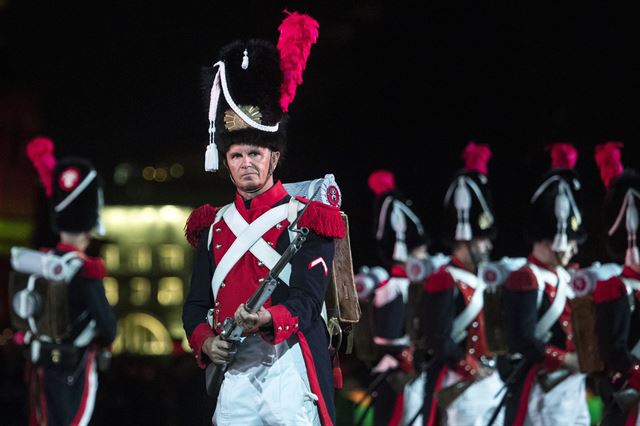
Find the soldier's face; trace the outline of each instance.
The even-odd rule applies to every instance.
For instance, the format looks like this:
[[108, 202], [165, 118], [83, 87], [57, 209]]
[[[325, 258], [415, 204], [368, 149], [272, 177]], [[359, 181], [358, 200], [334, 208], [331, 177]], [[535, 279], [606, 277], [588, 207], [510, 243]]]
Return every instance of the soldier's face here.
[[477, 266], [479, 263], [489, 261], [491, 251], [493, 247], [491, 240], [487, 238], [474, 238], [469, 244], [469, 249], [472, 259]]
[[267, 148], [258, 146], [248, 145], [241, 145], [233, 144], [227, 152], [225, 160], [232, 179], [238, 189], [245, 192], [251, 192], [263, 187], [268, 180], [272, 178], [272, 174], [277, 164], [280, 154], [279, 152], [274, 152]]
[[560, 265], [566, 267], [574, 256], [578, 253], [578, 245], [576, 240], [568, 240], [568, 250], [560, 252], [556, 252], [556, 256]]

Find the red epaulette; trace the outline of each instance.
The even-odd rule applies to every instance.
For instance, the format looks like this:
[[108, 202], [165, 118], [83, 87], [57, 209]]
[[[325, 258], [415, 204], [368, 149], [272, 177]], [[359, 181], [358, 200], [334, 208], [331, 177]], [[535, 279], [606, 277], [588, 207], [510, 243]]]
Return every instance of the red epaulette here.
[[106, 267], [105, 263], [102, 258], [96, 257], [90, 257], [86, 256], [82, 258], [84, 263], [81, 271], [81, 275], [85, 278], [97, 280], [103, 279], [106, 275]]
[[[83, 263], [82, 269], [80, 271], [81, 276], [88, 279], [101, 280], [106, 276], [106, 266], [102, 258], [98, 257], [89, 257], [83, 252], [79, 250], [74, 246], [66, 243], [61, 242], [56, 246], [56, 250], [67, 253], [68, 252], [72, 252], [76, 253]], [[45, 251], [42, 248], [41, 251]]]
[[507, 289], [515, 291], [529, 291], [538, 290], [539, 288], [537, 280], [532, 270], [525, 266], [511, 273], [507, 279], [505, 285]]
[[184, 228], [185, 236], [190, 245], [194, 247], [197, 247], [202, 232], [210, 226], [215, 219], [216, 214], [219, 208], [214, 208], [209, 204], [205, 204], [192, 211], [187, 220]]
[[424, 291], [433, 293], [438, 292], [442, 292], [453, 288], [455, 284], [454, 280], [450, 273], [446, 270], [446, 266], [442, 266], [436, 271], [431, 274], [426, 280], [424, 287]]
[[594, 303], [602, 303], [611, 301], [616, 300], [626, 295], [626, 290], [625, 286], [623, 282], [618, 276], [612, 277], [607, 280], [596, 282], [596, 288], [594, 294]]
[[304, 227], [308, 228], [321, 236], [328, 238], [344, 238], [346, 235], [346, 229], [339, 208], [315, 201], [311, 201], [302, 197], [296, 197], [297, 200], [303, 203], [308, 204], [307, 208], [297, 224], [298, 227]]

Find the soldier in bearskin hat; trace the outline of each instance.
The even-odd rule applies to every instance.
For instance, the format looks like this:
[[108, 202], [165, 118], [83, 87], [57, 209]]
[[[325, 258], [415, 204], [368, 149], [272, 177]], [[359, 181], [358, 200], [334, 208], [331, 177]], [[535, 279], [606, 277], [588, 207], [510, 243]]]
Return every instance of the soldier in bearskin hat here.
[[421, 221], [418, 216], [412, 209], [412, 204], [396, 187], [394, 174], [387, 170], [376, 170], [368, 177], [368, 186], [375, 195], [374, 210], [374, 234], [380, 262], [389, 272], [389, 278], [382, 282], [374, 291], [372, 303], [375, 334], [374, 342], [381, 357], [373, 369], [375, 374], [389, 374], [389, 377], [378, 386], [374, 403], [375, 424], [384, 425], [400, 424], [403, 412], [407, 416], [419, 409], [421, 396], [417, 398], [417, 405], [410, 403], [416, 399], [411, 396], [416, 392], [421, 395], [422, 380], [413, 380], [403, 393], [403, 386], [406, 381], [401, 378], [412, 371], [412, 350], [406, 328], [406, 307], [410, 283], [406, 271], [406, 263], [409, 256], [427, 256], [427, 237]]
[[[190, 289], [183, 311], [184, 327], [198, 365], [204, 369], [209, 364], [226, 367], [212, 422], [217, 425], [259, 424], [306, 425], [332, 425], [335, 421], [334, 388], [327, 330], [321, 315], [334, 255], [334, 238], [345, 237], [345, 228], [338, 208], [289, 195], [281, 182], [274, 179], [274, 173], [285, 152], [286, 136], [284, 126], [289, 105], [292, 101], [310, 50], [318, 35], [318, 22], [306, 15], [291, 13], [281, 24], [278, 45], [262, 40], [236, 41], [224, 47], [212, 70], [215, 74], [211, 86], [209, 116], [210, 143], [207, 149], [205, 167], [213, 172], [222, 163], [237, 191], [234, 202], [222, 207], [203, 206], [193, 212], [186, 225], [186, 237], [198, 249]], [[309, 230], [306, 241], [278, 277], [279, 281], [272, 295], [256, 313], [249, 313], [245, 305], [297, 235], [296, 231]], [[226, 319], [233, 319], [244, 331], [244, 339], [234, 347], [221, 336]], [[288, 228], [299, 217], [295, 229]]]
[[433, 353], [433, 360], [429, 370], [423, 412], [427, 424], [435, 424], [437, 418], [448, 424], [465, 425], [486, 424], [498, 402], [494, 397], [500, 388], [501, 382], [493, 367], [492, 355], [489, 351], [485, 334], [483, 310], [485, 285], [477, 276], [479, 266], [489, 258], [496, 229], [487, 175], [487, 165], [491, 155], [489, 147], [471, 142], [466, 147], [463, 154], [465, 166], [453, 179], [444, 197], [445, 227], [444, 239], [452, 248], [451, 262], [429, 276], [425, 283], [421, 307], [422, 327], [426, 335], [427, 345]]
[[[27, 153], [38, 172], [45, 189], [51, 212], [52, 229], [60, 235], [60, 242], [55, 248], [38, 252], [20, 248], [12, 248], [12, 264], [15, 271], [40, 279], [55, 276], [55, 281], [63, 282], [65, 298], [60, 300], [40, 295], [30, 286], [15, 294], [12, 301], [14, 316], [27, 323], [23, 342], [29, 346], [30, 362], [28, 369], [31, 424], [50, 425], [88, 424], [94, 408], [97, 386], [97, 358], [105, 354], [101, 349], [111, 345], [116, 333], [116, 319], [106, 298], [103, 282], [106, 270], [102, 259], [86, 256], [85, 251], [90, 243], [92, 230], [100, 227], [100, 210], [103, 204], [101, 179], [90, 162], [80, 158], [55, 159], [51, 140], [39, 136], [28, 144]], [[47, 282], [43, 288], [36, 282], [35, 289], [50, 290], [54, 284]], [[46, 323], [61, 325], [58, 331], [44, 327]], [[28, 300], [40, 301], [34, 307]], [[35, 310], [45, 304], [44, 312]]]
[[600, 353], [604, 361], [607, 378], [601, 387], [600, 392], [608, 406], [602, 424], [611, 425], [638, 424], [638, 408], [637, 403], [627, 407], [618, 403], [624, 389], [635, 390], [637, 397], [640, 386], [640, 311], [636, 306], [640, 297], [640, 257], [637, 246], [638, 212], [636, 204], [640, 198], [640, 176], [634, 169], [624, 169], [621, 159], [620, 149], [623, 144], [616, 142], [609, 142], [596, 147], [595, 157], [600, 170], [600, 174], [607, 190], [604, 206], [604, 222], [607, 233], [607, 248], [612, 259], [623, 263], [624, 267], [620, 275], [597, 283], [594, 298], [596, 305], [596, 332], [598, 337]]
[[507, 376], [509, 391], [506, 395], [505, 425], [539, 424], [559, 424], [588, 425], [590, 421], [586, 405], [585, 376], [579, 373], [573, 334], [569, 301], [574, 295], [569, 283], [570, 276], [565, 268], [578, 250], [578, 245], [586, 239], [580, 205], [581, 184], [573, 169], [577, 160], [577, 152], [571, 144], [559, 143], [550, 147], [552, 167], [531, 196], [526, 228], [529, 241], [533, 246], [526, 265], [510, 274], [505, 284], [504, 299], [506, 310], [509, 345], [510, 349]]

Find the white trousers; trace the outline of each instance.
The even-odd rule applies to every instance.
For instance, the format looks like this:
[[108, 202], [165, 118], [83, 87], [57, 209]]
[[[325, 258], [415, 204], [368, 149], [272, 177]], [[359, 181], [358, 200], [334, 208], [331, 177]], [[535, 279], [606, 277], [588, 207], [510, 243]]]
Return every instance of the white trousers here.
[[529, 398], [527, 417], [525, 421], [525, 426], [583, 426], [589, 426], [591, 422], [586, 400], [585, 379], [585, 374], [573, 374], [545, 394], [540, 386], [534, 382]]
[[275, 346], [264, 341], [261, 337], [254, 335], [246, 338], [238, 347], [237, 354], [226, 372], [212, 421], [213, 425], [253, 426], [266, 425], [299, 426], [320, 426], [320, 420], [316, 402], [318, 398], [310, 389], [304, 360], [296, 335]]
[[[452, 426], [482, 426], [487, 425], [489, 421], [500, 401], [503, 394], [496, 396], [504, 384], [496, 372], [489, 376], [476, 382], [467, 388], [448, 408], [446, 414], [446, 424]], [[442, 387], [447, 387], [453, 385], [461, 380], [461, 376], [453, 371], [448, 371], [442, 383]], [[493, 425], [502, 425], [504, 422], [504, 410], [501, 411]]]
[[[403, 419], [402, 424], [405, 426], [410, 426], [409, 423], [413, 416], [422, 408], [424, 401], [424, 392], [427, 376], [425, 372], [423, 372], [413, 381], [407, 384], [404, 389], [403, 396], [404, 403], [403, 406]], [[424, 424], [421, 413], [413, 423], [412, 426], [419, 426]]]

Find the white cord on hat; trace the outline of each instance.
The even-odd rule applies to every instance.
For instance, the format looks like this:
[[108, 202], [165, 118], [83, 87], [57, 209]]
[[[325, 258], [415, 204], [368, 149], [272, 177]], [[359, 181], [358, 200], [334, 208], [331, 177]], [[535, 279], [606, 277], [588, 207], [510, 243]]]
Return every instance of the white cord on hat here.
[[[218, 170], [219, 164], [217, 149], [214, 138], [215, 132], [215, 123], [218, 103], [220, 95], [221, 89], [226, 101], [231, 108], [245, 123], [254, 128], [261, 131], [273, 133], [278, 131], [279, 127], [279, 122], [272, 126], [263, 125], [255, 121], [242, 111], [231, 97], [228, 89], [226, 77], [225, 64], [222, 60], [213, 65], [219, 69], [215, 76], [211, 91], [209, 110], [208, 119], [209, 117], [209, 143], [206, 150], [205, 157], [205, 171], [214, 171]], [[248, 68], [248, 55], [243, 60], [246, 58]]]
[[[543, 182], [538, 188], [529, 202], [534, 203], [543, 192], [553, 183], [558, 182], [558, 192], [555, 199], [554, 212], [557, 223], [557, 230], [551, 247], [553, 251], [560, 252], [568, 250], [567, 222], [572, 210], [579, 227], [582, 222], [581, 214], [576, 204], [571, 189], [566, 181], [558, 175], [553, 175]], [[574, 179], [574, 186], [579, 187], [576, 183]]]
[[627, 235], [628, 241], [628, 246], [625, 257], [625, 264], [628, 265], [634, 264], [635, 265], [640, 264], [640, 254], [637, 245], [637, 234], [639, 218], [638, 217], [638, 211], [635, 203], [635, 199], [640, 197], [640, 193], [634, 189], [630, 188], [626, 193], [621, 207], [615, 222], [609, 230], [607, 235], [611, 236], [616, 232], [621, 222], [623, 214], [625, 213]]
[[63, 210], [81, 194], [96, 177], [98, 173], [94, 170], [91, 170], [87, 176], [80, 182], [76, 188], [59, 203], [54, 207], [54, 211], [59, 213]]
[[456, 208], [458, 220], [456, 227], [455, 238], [456, 241], [471, 241], [473, 237], [472, 229], [469, 220], [469, 213], [472, 201], [470, 188], [476, 196], [490, 225], [494, 223], [494, 217], [480, 189], [474, 181], [467, 176], [459, 176], [450, 186], [445, 196], [444, 205], [446, 206], [450, 201], [452, 194], [454, 198], [454, 207]]

